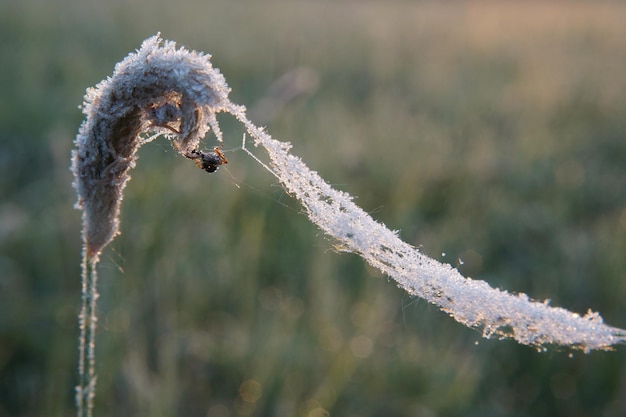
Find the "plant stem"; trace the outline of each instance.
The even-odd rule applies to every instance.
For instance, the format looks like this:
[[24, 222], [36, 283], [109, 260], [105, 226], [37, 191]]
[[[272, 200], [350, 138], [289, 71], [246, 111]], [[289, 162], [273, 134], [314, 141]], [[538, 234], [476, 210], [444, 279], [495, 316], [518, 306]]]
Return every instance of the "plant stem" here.
[[79, 384], [76, 388], [76, 395], [77, 413], [78, 417], [92, 417], [93, 403], [95, 395], [96, 376], [95, 375], [95, 337], [97, 321], [97, 317], [96, 308], [98, 296], [97, 285], [97, 268], [98, 256], [90, 256], [87, 250], [84, 250], [82, 265], [82, 305], [79, 317], [80, 336], [79, 337]]

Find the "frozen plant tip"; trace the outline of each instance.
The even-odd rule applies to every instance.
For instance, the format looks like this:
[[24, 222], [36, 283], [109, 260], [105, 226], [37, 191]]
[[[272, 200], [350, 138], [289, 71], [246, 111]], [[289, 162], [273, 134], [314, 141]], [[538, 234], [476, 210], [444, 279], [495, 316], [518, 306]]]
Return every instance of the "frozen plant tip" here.
[[288, 192], [301, 202], [309, 219], [328, 235], [339, 242], [342, 250], [357, 253], [366, 261], [394, 279], [409, 294], [423, 298], [443, 310], [461, 324], [481, 330], [484, 337], [512, 338], [520, 343], [542, 349], [549, 345], [560, 345], [588, 352], [595, 349], [609, 349], [614, 345], [626, 342], [626, 331], [606, 325], [598, 313], [589, 312], [584, 316], [531, 299], [524, 294], [512, 294], [489, 286], [486, 282], [463, 277], [455, 268], [428, 257], [399, 238], [398, 234], [375, 220], [353, 202], [351, 195], [334, 189], [318, 174], [306, 166], [302, 160], [290, 153], [290, 144], [276, 140], [249, 120], [244, 107], [233, 104], [228, 98], [230, 90], [220, 72], [211, 65], [210, 56], [176, 47], [173, 42], [162, 41], [158, 35], [145, 40], [140, 49], [116, 65], [113, 75], [87, 91], [83, 111], [87, 117], [76, 138], [76, 149], [72, 155], [72, 170], [82, 216], [84, 249], [79, 371], [80, 381], [77, 391], [78, 416], [91, 416], [95, 383], [95, 339], [97, 287], [96, 265], [101, 251], [119, 232], [119, 215], [123, 189], [129, 178], [128, 172], [134, 165], [138, 148], [152, 138], [148, 133], [161, 134], [170, 138], [175, 149], [202, 169], [212, 172], [227, 161], [218, 146], [211, 153], [199, 150], [200, 141], [210, 128], [221, 143], [222, 137], [216, 117], [219, 112], [230, 113], [243, 124], [257, 146], [262, 146], [270, 156], [267, 165], [245, 148], [254, 159], [275, 175]]
[[195, 160], [197, 165], [209, 172], [215, 171], [219, 165], [228, 162], [217, 148], [213, 153], [198, 150], [200, 141], [211, 127], [220, 143], [222, 136], [215, 115], [227, 108], [229, 89], [221, 73], [211, 66], [210, 56], [177, 48], [173, 42], [162, 42], [158, 35], [145, 40], [140, 49], [116, 65], [113, 75], [87, 91], [82, 109], [87, 118], [80, 128], [72, 158], [72, 170], [78, 197], [77, 206], [83, 210], [83, 238], [87, 257], [97, 257], [101, 251], [119, 232], [119, 216], [122, 192], [129, 178], [129, 171], [135, 164], [137, 149], [147, 141], [145, 133], [162, 134], [172, 138], [175, 149], [187, 158]]

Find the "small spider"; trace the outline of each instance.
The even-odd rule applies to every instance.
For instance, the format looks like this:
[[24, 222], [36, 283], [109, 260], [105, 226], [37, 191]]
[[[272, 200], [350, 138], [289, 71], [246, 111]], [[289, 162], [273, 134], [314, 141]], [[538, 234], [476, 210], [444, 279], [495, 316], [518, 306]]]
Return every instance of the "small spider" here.
[[193, 160], [196, 165], [200, 168], [210, 173], [215, 172], [220, 165], [227, 164], [228, 162], [219, 147], [215, 147], [213, 152], [206, 152], [199, 150], [193, 150], [185, 153], [184, 156], [189, 159]]
[[189, 151], [182, 151], [181, 146], [175, 139], [172, 143], [173, 147], [186, 158], [193, 160], [198, 167], [210, 173], [215, 172], [220, 165], [227, 164], [228, 162], [226, 158], [220, 150], [221, 145], [214, 148], [213, 152], [207, 152], [196, 149]]

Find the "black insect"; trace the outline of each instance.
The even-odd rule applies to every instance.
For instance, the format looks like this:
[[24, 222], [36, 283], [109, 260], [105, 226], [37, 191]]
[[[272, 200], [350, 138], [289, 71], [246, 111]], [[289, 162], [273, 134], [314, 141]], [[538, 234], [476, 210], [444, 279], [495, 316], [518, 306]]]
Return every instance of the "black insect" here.
[[183, 155], [187, 158], [193, 160], [196, 165], [200, 168], [210, 173], [215, 172], [220, 165], [227, 164], [228, 162], [219, 147], [215, 147], [213, 152], [207, 152], [199, 150], [193, 150], [186, 153]]

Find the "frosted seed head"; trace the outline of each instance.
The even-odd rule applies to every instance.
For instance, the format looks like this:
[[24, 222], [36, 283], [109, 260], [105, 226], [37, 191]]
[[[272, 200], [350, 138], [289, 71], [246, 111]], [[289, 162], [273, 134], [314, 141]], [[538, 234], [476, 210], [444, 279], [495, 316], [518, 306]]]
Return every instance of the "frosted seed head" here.
[[[221, 133], [215, 115], [231, 106], [228, 97], [230, 90], [221, 73], [212, 67], [210, 56], [181, 48], [177, 49], [174, 42], [164, 41], [157, 35], [144, 41], [139, 49], [117, 64], [112, 75], [86, 91], [82, 108], [86, 117], [75, 140], [76, 149], [72, 154], [72, 170], [78, 197], [77, 207], [83, 210], [83, 236], [87, 255], [94, 258], [119, 232], [119, 215], [123, 189], [130, 177], [128, 173], [135, 163], [137, 150], [145, 142], [140, 135], [150, 132], [164, 134], [172, 138], [176, 149], [184, 156], [198, 149], [201, 140], [211, 127], [221, 142]], [[214, 151], [204, 156], [201, 168], [211, 172], [227, 161]]]

